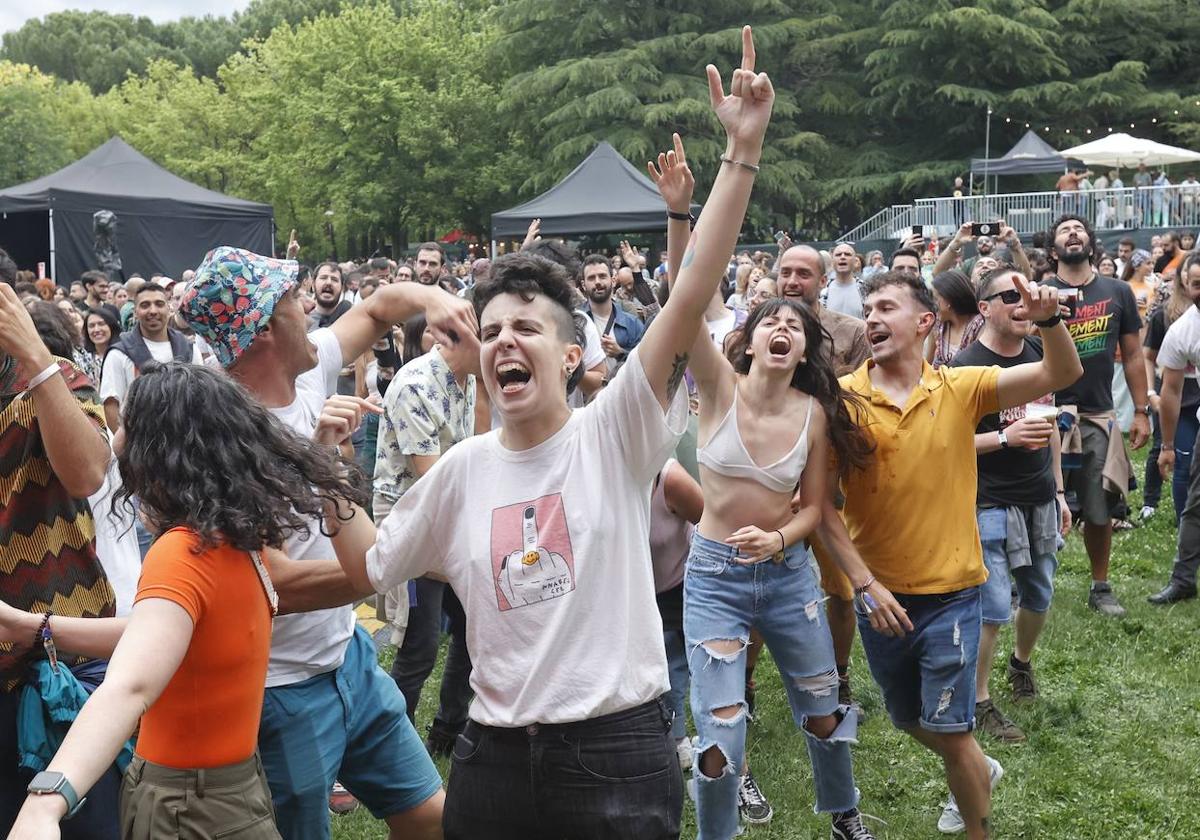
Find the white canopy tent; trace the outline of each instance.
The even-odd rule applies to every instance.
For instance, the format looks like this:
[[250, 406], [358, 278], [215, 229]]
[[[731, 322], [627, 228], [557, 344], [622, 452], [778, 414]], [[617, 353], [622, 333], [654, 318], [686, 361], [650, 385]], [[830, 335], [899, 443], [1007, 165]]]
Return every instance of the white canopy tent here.
[[1140, 165], [1159, 166], [1200, 161], [1200, 153], [1182, 148], [1134, 137], [1124, 133], [1114, 133], [1094, 141], [1060, 151], [1061, 156], [1077, 159], [1089, 166], [1124, 168], [1131, 168]]

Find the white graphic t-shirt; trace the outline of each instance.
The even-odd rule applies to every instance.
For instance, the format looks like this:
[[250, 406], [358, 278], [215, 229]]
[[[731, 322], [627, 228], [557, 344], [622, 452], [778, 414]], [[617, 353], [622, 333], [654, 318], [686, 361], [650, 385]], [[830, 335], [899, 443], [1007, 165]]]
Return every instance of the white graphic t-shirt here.
[[[293, 684], [336, 669], [342, 665], [347, 644], [354, 630], [355, 620], [353, 610], [348, 606], [338, 608], [278, 616], [274, 619], [267, 679], [267, 688]], [[308, 333], [308, 339], [318, 349], [318, 365], [296, 378], [296, 399], [290, 406], [270, 410], [276, 417], [295, 432], [305, 437], [311, 437], [326, 399], [336, 392], [337, 377], [343, 365], [340, 345], [335, 335], [327, 328]], [[283, 551], [291, 560], [337, 559], [331, 541], [321, 533], [320, 519], [311, 519], [307, 537], [296, 533], [285, 541]]]
[[[1159, 351], [1157, 362], [1161, 367], [1185, 371], [1185, 376], [1196, 377], [1200, 364], [1200, 307], [1191, 306], [1168, 328]], [[1200, 409], [1196, 415], [1200, 419]]]
[[401, 499], [380, 526], [377, 544], [367, 555], [367, 572], [377, 592], [432, 571], [445, 575], [465, 607], [475, 697], [470, 716], [481, 724], [504, 727], [580, 721], [628, 709], [659, 697], [669, 686], [649, 553], [649, 505], [651, 485], [687, 425], [686, 395], [681, 388], [665, 415], [650, 386], [635, 349], [620, 372], [589, 406], [574, 411], [562, 430], [532, 449], [512, 452], [501, 445], [498, 431], [468, 439], [452, 448]]

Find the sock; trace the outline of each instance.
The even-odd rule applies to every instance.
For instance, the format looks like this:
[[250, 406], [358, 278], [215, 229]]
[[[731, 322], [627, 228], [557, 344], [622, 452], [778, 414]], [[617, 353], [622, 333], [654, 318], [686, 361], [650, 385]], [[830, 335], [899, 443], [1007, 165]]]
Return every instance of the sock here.
[[1024, 671], [1031, 671], [1031, 664], [1028, 662], [1023, 662], [1019, 660], [1014, 652], [1011, 656], [1009, 664], [1013, 669]]
[[844, 681], [848, 679], [848, 665], [843, 666], [839, 665], [840, 666], [836, 666], [838, 675], [840, 680]]

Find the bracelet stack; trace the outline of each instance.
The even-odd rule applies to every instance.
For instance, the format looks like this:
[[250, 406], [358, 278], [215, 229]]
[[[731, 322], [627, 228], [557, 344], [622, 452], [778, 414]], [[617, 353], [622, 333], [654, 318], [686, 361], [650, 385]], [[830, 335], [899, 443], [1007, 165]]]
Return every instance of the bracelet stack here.
[[723, 163], [727, 163], [744, 168], [751, 172], [756, 173], [760, 172], [760, 166], [749, 162], [738, 160], [723, 155], [720, 159]]

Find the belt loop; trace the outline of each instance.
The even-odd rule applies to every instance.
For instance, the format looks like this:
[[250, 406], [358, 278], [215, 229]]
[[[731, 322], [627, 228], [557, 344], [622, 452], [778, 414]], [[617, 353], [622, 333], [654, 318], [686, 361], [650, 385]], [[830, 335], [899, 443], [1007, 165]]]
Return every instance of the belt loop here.
[[196, 793], [199, 798], [204, 798], [205, 794], [205, 769], [198, 769], [196, 777]]
[[141, 780], [145, 764], [144, 760], [135, 755], [131, 762], [129, 769], [129, 775], [131, 775], [131, 780], [132, 784], [137, 785]]

